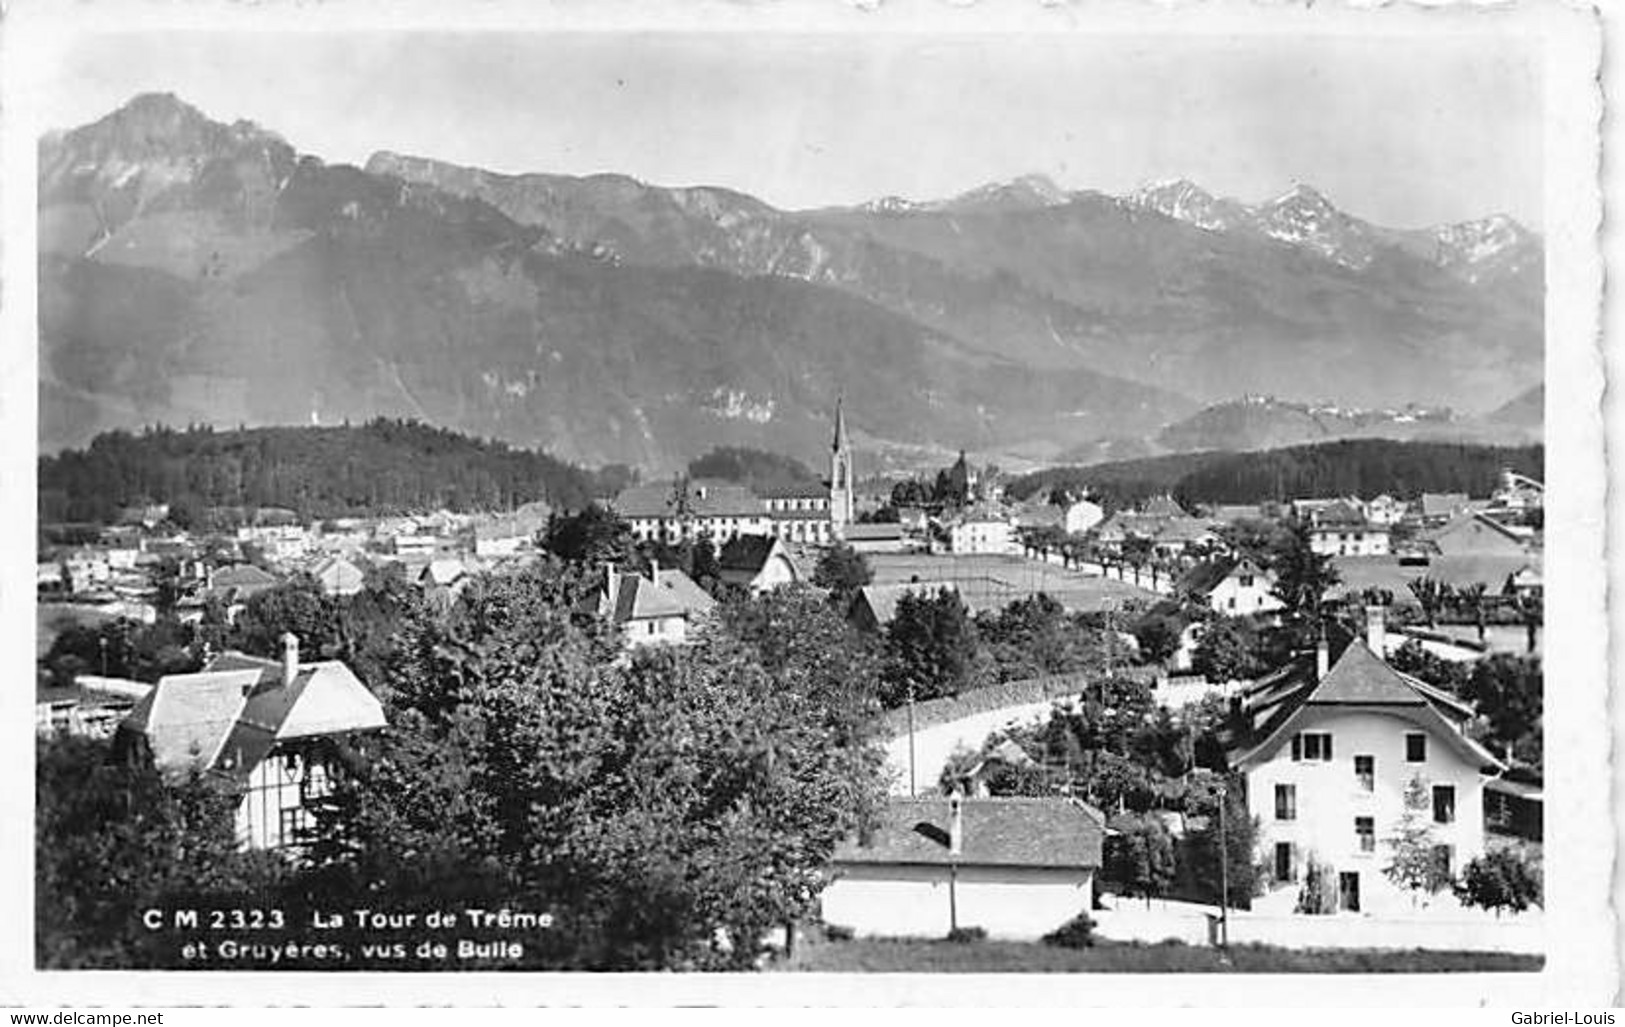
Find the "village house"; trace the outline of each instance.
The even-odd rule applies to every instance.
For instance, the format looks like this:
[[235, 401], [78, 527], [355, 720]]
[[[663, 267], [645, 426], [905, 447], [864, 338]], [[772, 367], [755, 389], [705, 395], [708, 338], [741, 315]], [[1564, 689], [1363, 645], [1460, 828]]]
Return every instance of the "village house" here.
[[317, 582], [324, 593], [330, 596], [351, 596], [363, 590], [365, 575], [364, 571], [354, 563], [342, 556], [328, 556], [317, 562], [310, 570], [310, 574]]
[[658, 542], [675, 545], [706, 537], [719, 546], [739, 534], [769, 535], [775, 531], [765, 502], [745, 486], [713, 479], [679, 480], [672, 483], [636, 486], [624, 489], [613, 502], [614, 511], [627, 522], [638, 542]]
[[802, 581], [801, 574], [782, 539], [774, 536], [742, 535], [729, 540], [718, 555], [719, 577], [726, 583], [746, 588], [755, 595], [779, 586]]
[[1021, 545], [1016, 536], [1014, 526], [1008, 516], [990, 506], [979, 504], [964, 511], [947, 524], [948, 550], [956, 554], [995, 554], [1000, 555], [1021, 554]]
[[875, 523], [855, 523], [847, 527], [844, 541], [855, 551], [861, 553], [898, 553], [906, 551], [909, 546], [909, 537], [902, 524], [897, 522], [879, 522]]
[[298, 638], [285, 634], [281, 661], [234, 653], [223, 654], [198, 673], [165, 676], [131, 711], [115, 733], [115, 754], [126, 761], [148, 760], [166, 775], [182, 776], [195, 770], [231, 781], [240, 794], [235, 817], [238, 838], [245, 847], [297, 851], [311, 822], [311, 805], [330, 790], [333, 776], [345, 767], [349, 742], [357, 735], [382, 729], [387, 724], [379, 701], [342, 661], [300, 661]]
[[1191, 568], [1175, 585], [1175, 592], [1197, 602], [1203, 603], [1215, 611], [1230, 616], [1266, 614], [1281, 609], [1283, 604], [1273, 593], [1275, 578], [1273, 573], [1261, 567], [1249, 558], [1226, 557], [1200, 563]]
[[983, 928], [991, 938], [1034, 941], [1091, 908], [1094, 877], [1100, 867], [1105, 826], [1101, 812], [1069, 798], [963, 798], [956, 796], [915, 799], [892, 797], [873, 831], [839, 845], [831, 861], [831, 881], [821, 895], [823, 922], [850, 928], [860, 936], [943, 938], [953, 926]]
[[1466, 493], [1422, 493], [1418, 504], [1421, 520], [1426, 525], [1438, 525], [1446, 522], [1469, 509], [1471, 502]]
[[1363, 503], [1363, 511], [1366, 518], [1372, 524], [1391, 527], [1405, 520], [1409, 513], [1409, 505], [1385, 493]]
[[1421, 536], [1420, 540], [1429, 550], [1442, 556], [1502, 556], [1520, 560], [1528, 555], [1528, 543], [1525, 536], [1478, 512], [1462, 512], [1442, 526]]
[[619, 630], [628, 649], [655, 644], [685, 644], [694, 626], [714, 609], [716, 602], [682, 571], [654, 566], [649, 577], [621, 571], [611, 564], [605, 568], [604, 583], [585, 608], [607, 620]]
[[1371, 523], [1358, 508], [1346, 502], [1340, 501], [1311, 515], [1309, 531], [1312, 552], [1322, 555], [1342, 557], [1385, 556], [1390, 553], [1391, 530], [1388, 526]]
[[1258, 680], [1236, 700], [1241, 721], [1231, 764], [1245, 774], [1248, 808], [1259, 819], [1258, 851], [1268, 869], [1270, 893], [1253, 906], [1283, 912], [1293, 909], [1311, 859], [1324, 866], [1336, 888], [1338, 910], [1398, 915], [1413, 909], [1414, 896], [1401, 891], [1382, 871], [1393, 860], [1392, 840], [1404, 814], [1406, 790], [1414, 779], [1420, 785], [1427, 806], [1417, 814], [1429, 832], [1432, 857], [1440, 869], [1452, 875], [1484, 850], [1484, 783], [1505, 766], [1464, 732], [1474, 709], [1452, 695], [1393, 669], [1378, 655], [1386, 649], [1382, 608], [1367, 610], [1367, 637], [1354, 639], [1330, 667], [1324, 640], [1312, 666], [1296, 662]]

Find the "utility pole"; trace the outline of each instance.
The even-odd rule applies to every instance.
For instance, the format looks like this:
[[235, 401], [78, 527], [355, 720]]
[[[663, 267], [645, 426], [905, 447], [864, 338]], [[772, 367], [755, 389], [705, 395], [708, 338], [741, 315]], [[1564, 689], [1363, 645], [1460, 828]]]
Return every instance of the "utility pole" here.
[[1220, 948], [1226, 952], [1228, 948], [1228, 852], [1225, 809], [1227, 802], [1227, 792], [1225, 780], [1221, 776], [1218, 790], [1221, 887]]
[[907, 706], [910, 792], [911, 799], [917, 797], [916, 775], [915, 768], [915, 725], [914, 721], [915, 691], [914, 682], [912, 676], [908, 679]]

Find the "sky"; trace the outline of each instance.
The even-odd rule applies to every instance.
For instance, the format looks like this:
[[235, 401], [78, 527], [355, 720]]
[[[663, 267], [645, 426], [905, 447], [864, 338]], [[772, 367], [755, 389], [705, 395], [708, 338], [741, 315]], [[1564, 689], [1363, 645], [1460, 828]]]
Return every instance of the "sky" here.
[[1542, 100], [1538, 52], [1514, 37], [1483, 34], [1420, 37], [992, 35], [449, 33], [290, 34], [173, 32], [77, 35], [42, 65], [37, 94], [41, 127], [69, 128], [101, 117], [141, 91], [173, 92], [217, 120], [251, 119], [329, 162], [360, 163], [384, 149], [509, 172], [624, 173], [658, 185], [726, 185], [787, 209], [854, 203], [885, 195], [931, 200], [1031, 172], [1047, 174], [1064, 188], [1123, 193], [1151, 180], [1185, 176], [1217, 194], [1256, 203], [1305, 182], [1347, 211], [1391, 227], [1415, 227], [1505, 212], [1538, 229], [1542, 219]]

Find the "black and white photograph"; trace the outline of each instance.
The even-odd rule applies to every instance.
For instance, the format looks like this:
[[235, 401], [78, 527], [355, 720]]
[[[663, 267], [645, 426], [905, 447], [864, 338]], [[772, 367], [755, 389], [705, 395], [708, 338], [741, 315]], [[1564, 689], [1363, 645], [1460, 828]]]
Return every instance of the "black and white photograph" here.
[[[33, 653], [34, 738], [17, 701], [7, 871], [28, 970], [61, 981], [102, 970], [274, 1004], [270, 974], [412, 982], [474, 974], [504, 987], [631, 973], [783, 991], [795, 1004], [886, 1000], [886, 975], [1015, 975], [1055, 997], [1106, 980], [1116, 1001], [1281, 1001], [1379, 975], [1400, 995], [1614, 1001], [1603, 435], [1595, 24], [1563, 3], [1429, 11], [1239, 5], [1091, 22], [1087, 5], [992, 11], [779, 10], [510, 21], [402, 20], [360, 3], [230, 10], [177, 27], [175, 8], [136, 8], [127, 22], [30, 10], [28, 57], [5, 79], [8, 482], [8, 650]], [[946, 1000], [1020, 1003], [1007, 985]]]

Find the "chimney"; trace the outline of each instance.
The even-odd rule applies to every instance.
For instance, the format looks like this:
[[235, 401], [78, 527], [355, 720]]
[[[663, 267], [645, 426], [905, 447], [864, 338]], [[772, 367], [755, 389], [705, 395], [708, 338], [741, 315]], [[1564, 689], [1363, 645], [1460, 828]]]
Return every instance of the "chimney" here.
[[650, 555], [651, 581], [658, 586], [659, 582], [660, 566], [656, 555]]
[[1375, 604], [1366, 605], [1366, 642], [1369, 649], [1379, 657], [1384, 657], [1386, 636], [1385, 623], [1385, 611], [1383, 607]]
[[283, 647], [283, 684], [291, 687], [299, 672], [299, 640], [296, 634], [289, 632], [283, 635], [281, 639]]
[[963, 832], [963, 818], [962, 813], [963, 797], [957, 786], [950, 797], [949, 854], [956, 856], [962, 854]]
[[1323, 631], [1318, 638], [1316, 652], [1316, 665], [1315, 678], [1317, 682], [1325, 678], [1329, 671], [1329, 645]]

